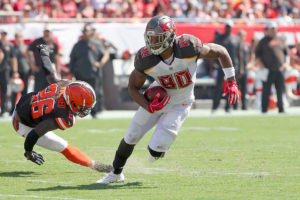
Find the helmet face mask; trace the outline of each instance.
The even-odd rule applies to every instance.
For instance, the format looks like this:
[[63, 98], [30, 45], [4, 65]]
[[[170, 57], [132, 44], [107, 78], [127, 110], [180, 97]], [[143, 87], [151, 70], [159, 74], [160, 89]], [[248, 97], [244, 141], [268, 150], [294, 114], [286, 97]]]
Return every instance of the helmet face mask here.
[[176, 27], [173, 21], [168, 16], [160, 15], [159, 15], [154, 17], [148, 22], [144, 36], [147, 48], [155, 55], [158, 55], [162, 53], [168, 48], [173, 46], [173, 43], [176, 37]]
[[95, 105], [96, 103], [96, 97], [94, 89], [87, 83], [82, 81], [77, 81], [70, 83], [66, 88], [63, 95], [66, 102], [74, 114], [77, 115], [82, 118], [83, 117], [87, 116]]
[[92, 109], [92, 107], [85, 107], [83, 108], [78, 112], [80, 117], [82, 118], [90, 114]]

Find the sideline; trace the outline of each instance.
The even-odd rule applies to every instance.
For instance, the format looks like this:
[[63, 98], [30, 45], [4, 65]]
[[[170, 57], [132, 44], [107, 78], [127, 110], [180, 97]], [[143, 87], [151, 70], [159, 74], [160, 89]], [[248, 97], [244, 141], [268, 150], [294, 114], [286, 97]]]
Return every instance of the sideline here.
[[[277, 109], [272, 110], [265, 114], [263, 114], [258, 110], [252, 110], [254, 109], [243, 111], [245, 110], [232, 110], [228, 113], [226, 112], [222, 109], [217, 110], [215, 113], [212, 113], [210, 109], [192, 109], [189, 114], [187, 118], [194, 118], [221, 117], [269, 117], [280, 116], [278, 117], [287, 116], [300, 116], [300, 107], [290, 107], [285, 109], [286, 111], [285, 113], [281, 114], [278, 113]], [[97, 115], [97, 119], [104, 119], [104, 120], [108, 119], [112, 120], [125, 119], [131, 119], [134, 115], [136, 111], [137, 110], [106, 110], [99, 114]], [[3, 116], [5, 117], [0, 117], [0, 123], [3, 122], [7, 122], [11, 121], [11, 117], [7, 115]], [[82, 118], [77, 117], [76, 119], [79, 120], [92, 120], [93, 118], [89, 115], [88, 117]]]

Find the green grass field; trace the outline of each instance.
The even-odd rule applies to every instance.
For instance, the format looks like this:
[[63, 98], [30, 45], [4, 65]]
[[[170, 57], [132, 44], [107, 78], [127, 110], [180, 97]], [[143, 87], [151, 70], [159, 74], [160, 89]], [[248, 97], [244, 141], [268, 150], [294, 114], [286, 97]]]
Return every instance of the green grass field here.
[[[151, 131], [146, 135], [136, 147], [125, 168], [124, 173], [127, 180], [123, 183], [104, 185], [94, 183], [105, 174], [95, 172], [87, 168], [76, 165], [68, 161], [60, 154], [37, 147], [34, 149], [43, 154], [46, 161], [44, 165], [38, 166], [26, 160], [23, 156], [23, 139], [14, 132], [10, 123], [6, 122], [0, 122], [0, 199], [60, 199], [64, 200], [87, 199], [152, 200], [172, 200], [181, 199], [188, 200], [192, 199], [205, 200], [300, 200], [300, 126], [299, 116], [259, 116], [257, 117], [222, 117], [188, 118], [174, 143], [164, 159], [152, 163], [148, 162], [147, 144], [151, 136]], [[70, 130], [56, 132], [75, 146], [94, 159], [108, 163], [112, 162], [117, 147], [129, 124], [130, 120], [81, 120]]]

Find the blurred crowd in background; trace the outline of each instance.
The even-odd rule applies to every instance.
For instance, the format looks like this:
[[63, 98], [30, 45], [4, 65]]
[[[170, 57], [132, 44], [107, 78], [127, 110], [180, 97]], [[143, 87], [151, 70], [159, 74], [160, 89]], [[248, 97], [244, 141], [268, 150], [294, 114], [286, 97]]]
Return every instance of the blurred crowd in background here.
[[[60, 63], [62, 52], [59, 40], [46, 25], [43, 29], [43, 36], [26, 45], [21, 31], [16, 33], [13, 43], [7, 40], [7, 32], [2, 29], [0, 40], [0, 71], [1, 99], [1, 117], [5, 112], [12, 113], [15, 103], [18, 99], [18, 94], [42, 90], [47, 84], [44, 73], [41, 69], [41, 64], [36, 47], [37, 44], [48, 44], [54, 53], [52, 60], [56, 65], [58, 73], [62, 78], [83, 80], [90, 83], [96, 90], [99, 104], [93, 113], [93, 118], [104, 109], [127, 109], [120, 104], [127, 99], [128, 93], [125, 85], [114, 85], [114, 71], [113, 60], [117, 58], [127, 62], [134, 58], [135, 54], [125, 50], [121, 55], [117, 56], [117, 50], [115, 46], [104, 38], [102, 34], [96, 30], [93, 24], [86, 24], [82, 30], [82, 36], [78, 37], [78, 42], [74, 44], [70, 56], [70, 62], [65, 64]], [[231, 32], [234, 24], [230, 19], [224, 23], [224, 31], [216, 31], [213, 42], [224, 46], [229, 52], [236, 70], [236, 77], [242, 94], [241, 103], [231, 108], [226, 102], [224, 108], [227, 113], [232, 109], [257, 109], [266, 112], [277, 107], [279, 112], [284, 112], [284, 108], [293, 105], [293, 101], [300, 101], [299, 79], [300, 63], [300, 43], [290, 47], [286, 46], [286, 39], [277, 33], [278, 29], [277, 23], [273, 22], [266, 25], [262, 39], [253, 38], [251, 44], [245, 40], [247, 32], [241, 29], [236, 35]], [[204, 80], [214, 80], [209, 84], [205, 83], [196, 84], [195, 91], [196, 99], [212, 99], [211, 109], [214, 113], [221, 104], [224, 81], [224, 75], [220, 63], [216, 60], [199, 60], [197, 78]], [[105, 88], [105, 83], [107, 92], [105, 96], [106, 100], [109, 104], [105, 105], [103, 95]], [[22, 79], [23, 86], [20, 86], [18, 78]]]
[[[19, 11], [23, 13], [24, 18], [33, 18], [39, 20], [44, 20], [50, 18], [98, 18], [100, 22], [102, 18], [132, 18], [132, 22], [138, 22], [140, 18], [149, 18], [159, 14], [163, 13], [173, 18], [199, 18], [204, 21], [209, 20], [214, 20], [220, 18], [241, 18], [249, 20], [264, 18], [268, 18], [277, 19], [279, 24], [293, 23], [293, 19], [299, 19], [300, 1], [296, 0], [1, 0], [0, 5], [0, 11], [10, 11], [8, 12]], [[6, 23], [14, 22], [13, 15], [7, 19]]]
[[[216, 30], [213, 42], [224, 46], [229, 52], [236, 70], [236, 75], [242, 94], [241, 104], [232, 108], [227, 103], [224, 110], [228, 113], [232, 109], [239, 109], [246, 110], [250, 108], [260, 109], [263, 113], [278, 106], [278, 112], [284, 112], [284, 108], [300, 100], [299, 80], [300, 62], [300, 45], [296, 39], [296, 44], [292, 46], [286, 46], [286, 38], [277, 34], [278, 25], [283, 26], [297, 22], [299, 15], [300, 1], [290, 0], [205, 0], [201, 1], [195, 0], [176, 0], [172, 1], [164, 0], [59, 0], [0, 0], [0, 11], [6, 11], [10, 12], [0, 16], [1, 23], [8, 24], [13, 23], [15, 19], [14, 11], [22, 13], [21, 17], [46, 21], [52, 18], [72, 18], [77, 19], [90, 18], [104, 19], [130, 18], [127, 23], [137, 22], [141, 19], [148, 18], [161, 13], [168, 15], [173, 18], [198, 18], [204, 21], [209, 20], [223, 19], [224, 25], [224, 30]], [[48, 26], [44, 26], [43, 36], [32, 41], [24, 41], [22, 30], [15, 33], [13, 41], [7, 39], [8, 32], [0, 27], [0, 82], [1, 92], [0, 100], [1, 108], [0, 117], [5, 113], [12, 113], [14, 106], [21, 94], [33, 91], [38, 91], [47, 85], [41, 66], [36, 47], [37, 44], [47, 44], [53, 50], [54, 54], [52, 59], [56, 66], [59, 75], [63, 78], [83, 80], [90, 83], [96, 90], [99, 103], [92, 113], [94, 117], [104, 109], [126, 109], [121, 102], [130, 99], [124, 82], [118, 86], [126, 90], [120, 90], [113, 82], [115, 76], [113, 63], [114, 59], [121, 59], [125, 62], [129, 62], [134, 59], [135, 53], [127, 50], [117, 55], [118, 49], [110, 42], [91, 24], [86, 24], [82, 30], [82, 36], [78, 37], [78, 42], [74, 44], [70, 55], [63, 55], [70, 58], [70, 63], [62, 63], [61, 58], [64, 53], [63, 47], [59, 42], [59, 38], [52, 33]], [[221, 103], [224, 81], [224, 75], [218, 61], [200, 60], [198, 69], [197, 78], [214, 80], [209, 82], [196, 83], [195, 92], [196, 99], [212, 99], [212, 112], [216, 111]], [[253, 38], [251, 42], [246, 42], [247, 32], [241, 28], [236, 35], [231, 32], [235, 19], [242, 19], [274, 19], [266, 25], [262, 38]], [[108, 91], [103, 100], [103, 92]]]

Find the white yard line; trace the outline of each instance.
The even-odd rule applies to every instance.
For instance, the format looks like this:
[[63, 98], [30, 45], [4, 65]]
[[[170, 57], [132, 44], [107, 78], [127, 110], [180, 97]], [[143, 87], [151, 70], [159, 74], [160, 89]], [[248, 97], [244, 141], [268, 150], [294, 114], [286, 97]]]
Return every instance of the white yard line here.
[[92, 199], [81, 199], [75, 198], [61, 197], [57, 197], [45, 196], [29, 195], [16, 195], [4, 194], [0, 194], [0, 198], [3, 197], [5, 198], [8, 197], [20, 199], [21, 198], [27, 198], [42, 199], [53, 199], [68, 200], [94, 200]]
[[161, 171], [174, 172], [175, 172], [179, 171], [177, 170], [168, 169], [160, 168], [144, 168], [148, 170]]
[[114, 128], [112, 129], [88, 129], [87, 132], [92, 133], [116, 133], [125, 132], [128, 130], [126, 129], [122, 129]]
[[[194, 171], [190, 171], [192, 170], [185, 171], [182, 174], [183, 171], [179, 170], [162, 168], [144, 168], [147, 170], [159, 172], [159, 171], [164, 172], [168, 172], [175, 173], [180, 176], [192, 176], [209, 177], [228, 176], [272, 176], [270, 175], [277, 176], [286, 176], [282, 174], [276, 174], [269, 172], [212, 172]], [[293, 174], [291, 175], [286, 175], [288, 176], [299, 176], [299, 174]]]
[[[240, 130], [239, 128], [231, 127], [226, 127], [222, 126], [218, 127], [202, 127], [193, 126], [189, 127], [183, 127], [179, 130], [182, 131], [190, 131], [188, 130], [195, 131], [210, 131], [214, 130], [221, 131], [236, 131]], [[92, 133], [97, 133], [95, 134], [101, 133], [99, 134], [106, 133], [126, 133], [127, 131], [127, 129], [119, 129], [115, 128], [111, 129], [102, 129], [98, 128], [100, 129], [88, 129], [87, 132]], [[152, 129], [148, 131], [150, 132]]]
[[208, 172], [210, 173], [222, 175], [231, 175], [246, 176], [269, 176], [272, 174], [269, 172]]
[[47, 180], [40, 180], [36, 179], [38, 180], [33, 180], [29, 179], [28, 181], [27, 179], [27, 182], [31, 182], [42, 183], [51, 183], [63, 185], [73, 184], [74, 182], [71, 181], [65, 182], [49, 181]]
[[219, 127], [183, 127], [179, 130], [181, 131], [186, 130], [206, 131], [216, 130], [221, 131], [238, 131], [239, 129], [240, 128], [231, 127], [227, 127], [221, 126]]
[[25, 159], [23, 160], [0, 160], [0, 162], [11, 163], [22, 163], [29, 162]]

